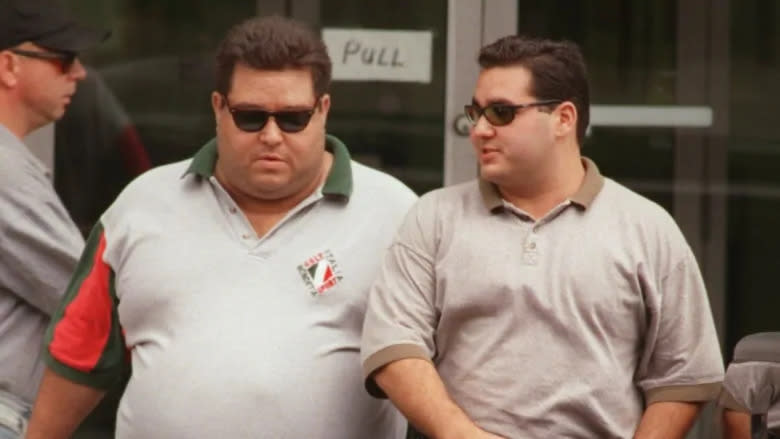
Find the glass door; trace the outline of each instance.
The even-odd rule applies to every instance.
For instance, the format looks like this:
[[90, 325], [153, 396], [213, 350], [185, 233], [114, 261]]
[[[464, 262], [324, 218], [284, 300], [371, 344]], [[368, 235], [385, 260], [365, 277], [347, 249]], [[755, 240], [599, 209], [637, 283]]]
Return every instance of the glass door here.
[[327, 130], [343, 140], [356, 160], [396, 176], [420, 194], [441, 186], [444, 181], [444, 113], [446, 96], [448, 27], [447, 22], [447, 0], [419, 2], [408, 0], [380, 0], [369, 2], [354, 0], [315, 1], [294, 0], [289, 3], [290, 15], [321, 29], [333, 63], [332, 103]]

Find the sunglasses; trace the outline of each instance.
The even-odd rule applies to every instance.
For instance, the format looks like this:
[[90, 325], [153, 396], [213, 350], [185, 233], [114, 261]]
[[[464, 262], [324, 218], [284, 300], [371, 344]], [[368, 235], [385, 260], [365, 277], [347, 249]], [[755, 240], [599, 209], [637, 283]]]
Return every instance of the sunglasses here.
[[245, 132], [259, 132], [264, 128], [271, 117], [273, 117], [274, 121], [281, 131], [288, 133], [296, 133], [305, 129], [308, 125], [319, 103], [319, 97], [316, 101], [312, 109], [271, 112], [263, 110], [249, 109], [240, 109], [231, 106], [226, 96], [224, 96], [225, 102], [237, 128]]
[[473, 104], [464, 106], [466, 116], [472, 124], [476, 124], [480, 117], [484, 115], [487, 121], [494, 126], [502, 126], [510, 124], [514, 119], [517, 112], [522, 109], [534, 107], [540, 107], [560, 104], [563, 100], [544, 100], [530, 103], [513, 105], [507, 104], [490, 104], [483, 108], [476, 104]]
[[35, 51], [20, 49], [10, 49], [11, 52], [25, 57], [51, 61], [56, 63], [63, 74], [69, 72], [76, 60], [78, 55], [74, 52], [60, 51], [51, 51], [47, 52], [41, 51]]

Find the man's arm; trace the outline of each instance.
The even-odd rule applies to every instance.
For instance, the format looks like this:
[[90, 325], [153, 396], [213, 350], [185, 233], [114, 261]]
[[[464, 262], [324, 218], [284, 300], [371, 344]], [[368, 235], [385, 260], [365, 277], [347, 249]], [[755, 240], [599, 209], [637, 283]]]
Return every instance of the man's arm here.
[[366, 389], [376, 397], [388, 396], [417, 430], [432, 439], [498, 439], [499, 437], [482, 431], [449, 396], [441, 378], [430, 360], [436, 351], [435, 336], [439, 313], [436, 303], [435, 264], [437, 241], [436, 215], [439, 211], [436, 196], [430, 194], [421, 198], [408, 214], [387, 254], [381, 270], [369, 294], [362, 336], [361, 355], [366, 381]]
[[0, 287], [18, 295], [18, 297], [48, 316], [55, 312], [84, 246], [84, 240], [45, 176], [34, 174], [14, 161], [0, 165], [0, 238]]
[[43, 358], [47, 366], [39, 388], [38, 396], [33, 411], [28, 437], [45, 439], [69, 437], [88, 413], [96, 406], [108, 388], [120, 378], [127, 363], [128, 353], [118, 315], [118, 302], [113, 280], [113, 270], [104, 257], [106, 242], [102, 224], [98, 223], [91, 234], [81, 259], [59, 307], [55, 313], [44, 338]]
[[375, 382], [415, 427], [422, 433], [433, 439], [499, 439], [499, 437], [479, 429], [458, 406], [450, 398], [441, 379], [432, 364], [428, 361], [416, 358], [407, 358], [392, 362], [379, 369], [374, 375]]
[[65, 439], [70, 437], [82, 421], [95, 407], [104, 395], [105, 391], [76, 383], [58, 375], [50, 369], [46, 368], [33, 409], [26, 436], [27, 439]]
[[634, 439], [683, 439], [695, 420], [702, 405], [701, 403], [674, 402], [658, 402], [649, 404], [642, 417]]
[[722, 414], [723, 436], [724, 439], [751, 439], [751, 415], [745, 412], [724, 408]]
[[640, 358], [637, 383], [643, 390], [647, 405], [634, 437], [638, 439], [663, 438], [684, 438], [704, 403], [717, 399], [723, 379], [723, 361], [705, 286], [695, 257], [678, 230], [668, 240], [681, 247], [676, 253], [683, 253], [661, 278], [658, 283], [645, 276], [642, 294], [646, 297], [647, 314], [650, 318], [645, 333], [644, 351]]

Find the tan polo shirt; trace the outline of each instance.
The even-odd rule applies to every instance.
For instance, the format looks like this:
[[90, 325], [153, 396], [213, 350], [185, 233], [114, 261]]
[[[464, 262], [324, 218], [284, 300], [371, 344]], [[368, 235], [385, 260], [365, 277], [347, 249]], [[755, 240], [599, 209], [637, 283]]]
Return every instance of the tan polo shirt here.
[[702, 401], [716, 398], [723, 376], [722, 359], [704, 284], [693, 253], [670, 215], [661, 207], [609, 179], [603, 178], [591, 160], [583, 159], [587, 174], [579, 191], [538, 221], [501, 199], [493, 186], [475, 181], [430, 192], [412, 208], [389, 251], [380, 275], [372, 288], [364, 328], [361, 354], [368, 391], [376, 396], [384, 396], [370, 377], [379, 367], [400, 359], [414, 357], [432, 360], [454, 400], [482, 429], [511, 438], [581, 437], [586, 438], [624, 438], [633, 435], [646, 403], [661, 401]]

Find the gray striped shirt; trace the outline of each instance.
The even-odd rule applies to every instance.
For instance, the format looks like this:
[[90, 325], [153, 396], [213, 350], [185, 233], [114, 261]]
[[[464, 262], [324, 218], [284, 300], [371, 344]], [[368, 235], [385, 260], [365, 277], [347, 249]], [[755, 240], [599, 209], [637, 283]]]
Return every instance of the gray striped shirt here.
[[28, 149], [23, 143], [4, 126], [0, 124], [0, 388], [31, 402], [35, 397], [43, 366], [41, 359], [42, 336], [75, 267], [84, 244], [82, 237], [54, 190], [50, 178], [51, 173]]

